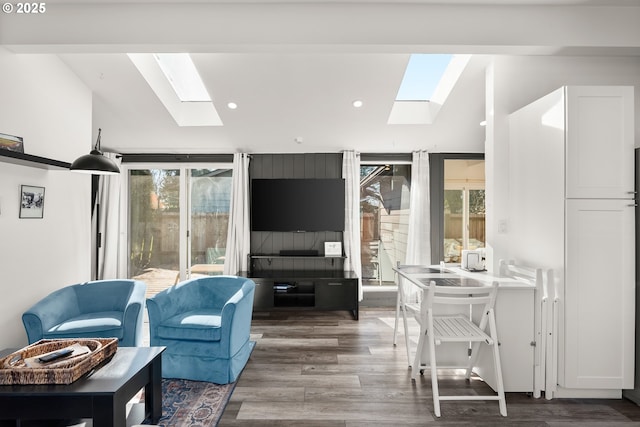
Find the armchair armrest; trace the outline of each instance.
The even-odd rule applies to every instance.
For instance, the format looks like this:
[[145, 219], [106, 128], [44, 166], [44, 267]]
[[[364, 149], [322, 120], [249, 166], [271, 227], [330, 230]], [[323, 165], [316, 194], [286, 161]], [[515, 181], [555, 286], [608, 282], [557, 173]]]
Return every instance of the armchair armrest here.
[[[255, 288], [255, 283], [248, 279], [243, 285], [241, 289], [232, 296], [222, 309], [222, 334], [221, 339], [223, 348], [228, 348], [229, 356], [232, 356], [243, 346], [250, 334]], [[224, 345], [226, 340], [229, 345]]]
[[80, 312], [76, 295], [73, 287], [66, 287], [53, 292], [27, 310], [22, 317], [28, 340], [30, 344], [41, 339], [45, 331], [71, 317], [77, 316]]
[[146, 286], [144, 282], [138, 281], [134, 281], [131, 292], [124, 308], [123, 321], [123, 326], [124, 334], [120, 344], [123, 346], [138, 346], [142, 344], [143, 338], [143, 320]]

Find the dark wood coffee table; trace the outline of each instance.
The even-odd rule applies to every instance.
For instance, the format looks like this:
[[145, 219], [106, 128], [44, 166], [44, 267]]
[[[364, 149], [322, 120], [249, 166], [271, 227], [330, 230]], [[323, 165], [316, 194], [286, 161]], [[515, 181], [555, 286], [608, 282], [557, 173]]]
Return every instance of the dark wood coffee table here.
[[[156, 424], [162, 416], [161, 357], [164, 347], [119, 347], [116, 353], [108, 363], [91, 373], [68, 385], [0, 385], [0, 420], [32, 420], [92, 418], [94, 427], [126, 427], [126, 405], [140, 389], [145, 388], [145, 417], [149, 417]], [[0, 350], [0, 358], [16, 350]]]

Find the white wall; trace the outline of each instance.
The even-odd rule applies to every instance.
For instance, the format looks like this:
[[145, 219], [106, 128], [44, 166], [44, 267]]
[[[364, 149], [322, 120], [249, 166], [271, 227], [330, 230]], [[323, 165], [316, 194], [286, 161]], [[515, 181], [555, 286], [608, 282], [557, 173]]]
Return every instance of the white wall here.
[[[512, 257], [510, 247], [527, 243], [514, 241], [509, 236], [510, 215], [509, 210], [509, 182], [513, 174], [517, 174], [518, 170], [510, 170], [508, 160], [508, 115], [562, 86], [569, 85], [630, 85], [635, 87], [635, 146], [640, 148], [640, 57], [560, 57], [538, 56], [497, 56], [487, 73], [487, 136], [485, 145], [487, 174], [487, 188], [492, 190], [487, 195], [487, 240], [491, 249], [488, 253], [487, 265], [496, 271], [498, 259]], [[544, 164], [539, 164], [540, 173], [544, 174]], [[506, 226], [506, 230], [499, 227], [501, 223]], [[560, 186], [565, 184], [559, 181]]]
[[[54, 289], [90, 279], [90, 176], [63, 170], [47, 170], [0, 162], [0, 302], [0, 322], [3, 326], [0, 336], [0, 348], [19, 347], [28, 344], [20, 316], [27, 308]], [[3, 100], [0, 104], [0, 132], [24, 137], [25, 153], [69, 162], [90, 150], [92, 133], [91, 124], [92, 105], [91, 92], [55, 55], [16, 55], [0, 48], [0, 92]], [[44, 219], [18, 219], [21, 184], [45, 186]]]

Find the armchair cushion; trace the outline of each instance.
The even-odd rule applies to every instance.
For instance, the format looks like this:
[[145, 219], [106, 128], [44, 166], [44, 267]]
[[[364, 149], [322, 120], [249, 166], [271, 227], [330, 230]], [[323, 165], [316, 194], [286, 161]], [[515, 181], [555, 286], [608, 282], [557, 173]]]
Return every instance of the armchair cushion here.
[[22, 317], [29, 344], [44, 338], [104, 338], [113, 337], [118, 338], [120, 346], [137, 346], [142, 344], [142, 329], [146, 283], [134, 280], [100, 280], [67, 286], [49, 294], [26, 311]]
[[178, 314], [168, 319], [157, 327], [157, 336], [160, 338], [182, 340], [207, 341], [220, 341], [221, 337], [221, 314], [220, 310], [216, 309], [207, 310], [201, 309]]
[[54, 338], [56, 334], [65, 337], [70, 333], [76, 333], [85, 337], [95, 337], [99, 335], [104, 335], [120, 339], [123, 337], [122, 322], [123, 313], [118, 311], [87, 313], [72, 317], [50, 328], [46, 332], [49, 338]]
[[155, 346], [166, 346], [162, 359], [162, 376], [168, 378], [180, 378], [224, 384], [235, 381], [247, 362], [254, 344], [249, 340], [255, 288], [255, 283], [249, 279], [232, 276], [210, 276], [188, 280], [177, 284], [147, 299], [147, 308], [149, 315], [150, 345]]

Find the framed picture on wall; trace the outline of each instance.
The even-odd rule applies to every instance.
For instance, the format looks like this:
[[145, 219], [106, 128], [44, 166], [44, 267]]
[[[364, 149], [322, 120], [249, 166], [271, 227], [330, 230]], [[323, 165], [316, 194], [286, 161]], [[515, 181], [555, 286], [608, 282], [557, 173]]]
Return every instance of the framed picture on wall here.
[[24, 153], [23, 138], [18, 136], [16, 136], [0, 133], [0, 149], [22, 153]]
[[342, 243], [340, 242], [325, 242], [325, 257], [338, 257], [342, 256]]
[[45, 188], [43, 187], [26, 185], [21, 185], [21, 194], [19, 218], [43, 218], [43, 214], [45, 198]]

